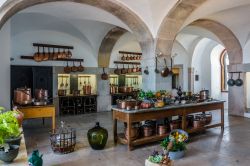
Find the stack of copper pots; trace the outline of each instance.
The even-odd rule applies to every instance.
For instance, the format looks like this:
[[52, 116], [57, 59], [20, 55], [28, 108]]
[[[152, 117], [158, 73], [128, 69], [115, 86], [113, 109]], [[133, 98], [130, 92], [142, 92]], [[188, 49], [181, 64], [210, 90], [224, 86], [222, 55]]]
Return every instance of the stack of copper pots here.
[[15, 104], [24, 105], [31, 104], [32, 102], [31, 89], [29, 88], [24, 87], [26, 88], [17, 88], [14, 92], [14, 102]]

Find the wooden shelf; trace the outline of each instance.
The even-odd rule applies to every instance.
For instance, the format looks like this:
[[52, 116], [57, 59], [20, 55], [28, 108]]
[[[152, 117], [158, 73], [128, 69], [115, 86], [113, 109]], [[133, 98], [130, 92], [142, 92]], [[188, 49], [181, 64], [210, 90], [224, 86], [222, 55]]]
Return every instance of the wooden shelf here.
[[[61, 59], [57, 58], [59, 59], [50, 59], [47, 61], [66, 61], [71, 62], [69, 61], [76, 62], [83, 62], [84, 60], [83, 59], [79, 59], [71, 58], [67, 59], [63, 58], [65, 59], [59, 58]], [[32, 56], [25, 56], [23, 55], [19, 58], [23, 59], [32, 60], [34, 60], [34, 57]]]
[[[163, 140], [165, 138], [170, 134], [168, 132], [167, 134], [161, 135], [151, 135], [153, 136], [139, 138], [132, 141], [132, 145], [135, 146], [142, 145], [146, 143], [150, 143]], [[118, 134], [118, 141], [123, 144], [128, 144], [128, 142], [123, 133], [119, 133], [121, 134]]]
[[187, 129], [188, 134], [189, 133], [193, 133], [203, 131], [207, 129], [218, 127], [219, 127], [223, 124], [222, 123], [219, 123], [215, 124], [207, 125], [201, 128], [195, 128]]

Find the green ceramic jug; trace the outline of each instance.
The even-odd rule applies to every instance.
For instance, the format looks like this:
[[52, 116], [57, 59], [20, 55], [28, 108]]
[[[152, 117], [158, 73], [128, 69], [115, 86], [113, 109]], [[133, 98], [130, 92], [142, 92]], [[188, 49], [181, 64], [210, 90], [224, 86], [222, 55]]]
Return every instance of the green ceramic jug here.
[[96, 122], [96, 123], [95, 127], [89, 130], [87, 134], [89, 143], [92, 148], [96, 150], [100, 150], [104, 149], [105, 146], [107, 142], [108, 136], [108, 131], [104, 128], [101, 127], [99, 123], [100, 122]]

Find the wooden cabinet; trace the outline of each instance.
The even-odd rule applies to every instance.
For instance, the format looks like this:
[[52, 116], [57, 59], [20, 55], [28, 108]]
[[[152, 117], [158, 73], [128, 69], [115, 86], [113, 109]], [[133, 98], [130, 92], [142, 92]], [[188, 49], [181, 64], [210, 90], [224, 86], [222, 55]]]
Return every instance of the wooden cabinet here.
[[20, 66], [12, 65], [11, 68], [11, 101], [13, 100], [14, 94], [14, 90], [21, 87], [26, 87], [24, 86], [31, 88], [33, 96], [34, 96], [35, 90], [36, 89], [47, 89], [48, 91], [48, 97], [51, 98], [52, 98], [53, 92], [53, 69], [52, 67], [42, 66]]

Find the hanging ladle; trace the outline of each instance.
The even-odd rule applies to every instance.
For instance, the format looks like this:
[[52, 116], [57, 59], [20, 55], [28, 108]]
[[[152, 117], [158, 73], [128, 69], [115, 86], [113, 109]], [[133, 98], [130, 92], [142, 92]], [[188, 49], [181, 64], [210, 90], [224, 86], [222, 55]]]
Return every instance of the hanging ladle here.
[[65, 87], [68, 87], [69, 83], [68, 85], [68, 77], [66, 77], [66, 82]]

